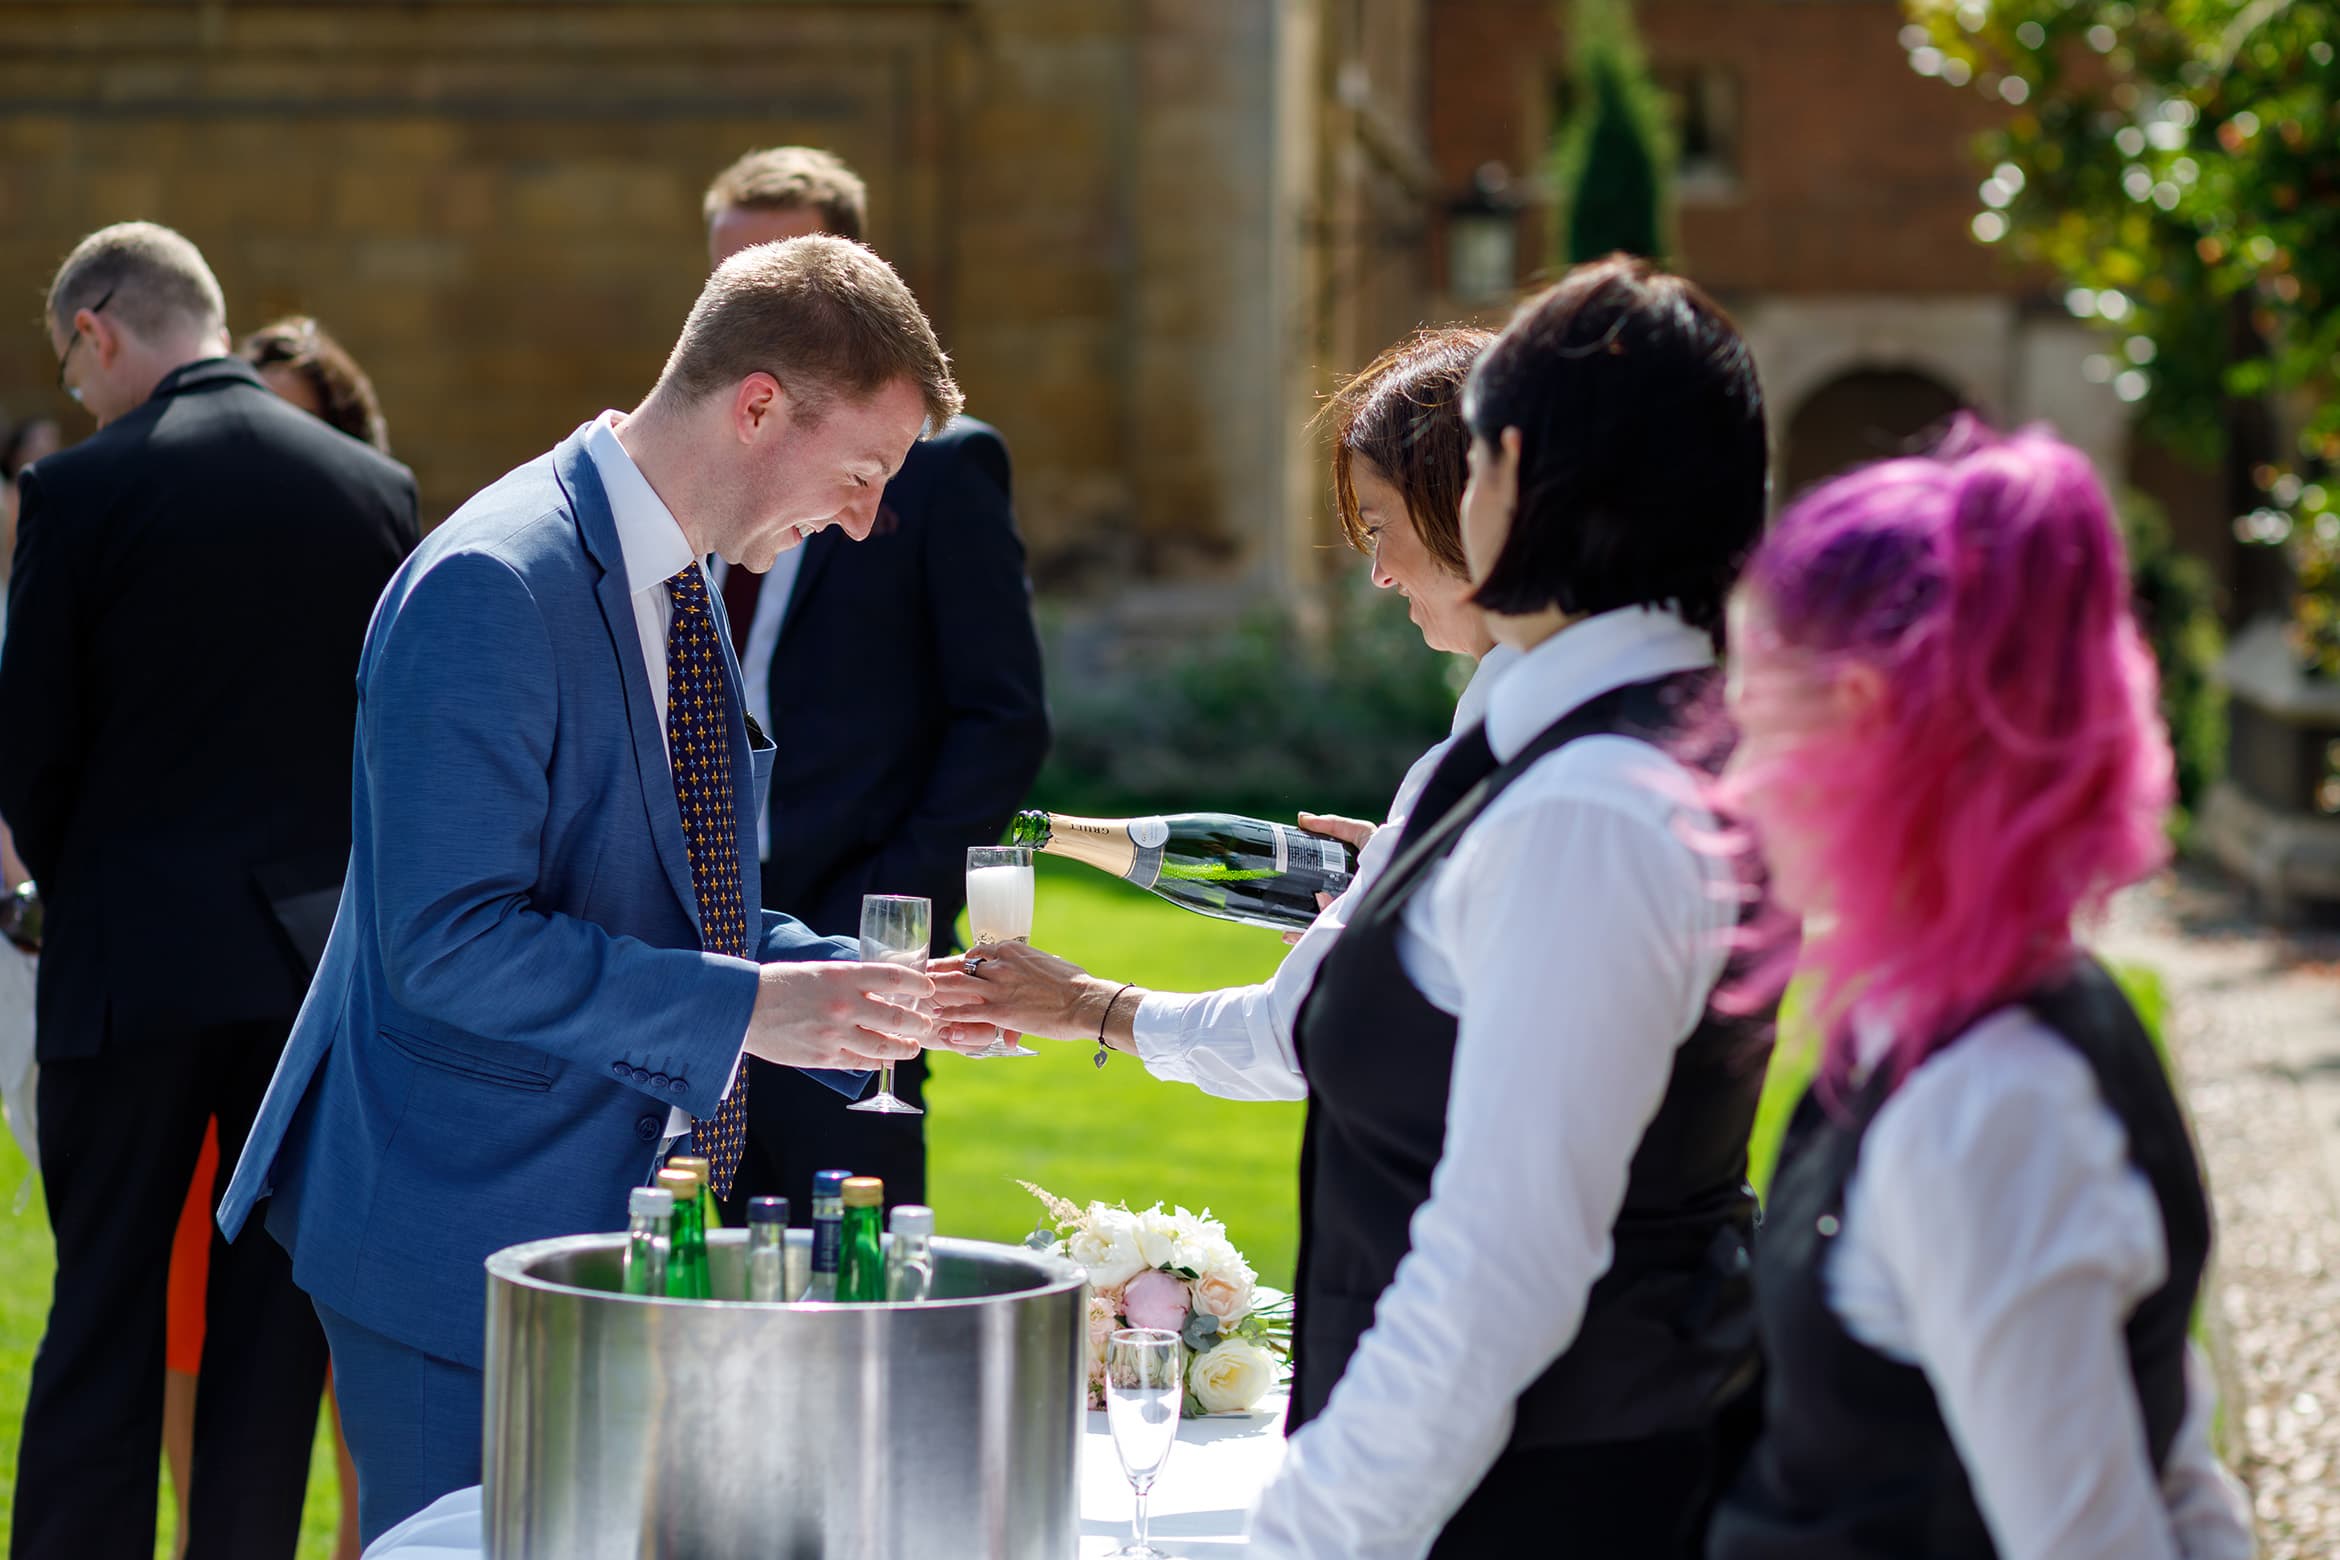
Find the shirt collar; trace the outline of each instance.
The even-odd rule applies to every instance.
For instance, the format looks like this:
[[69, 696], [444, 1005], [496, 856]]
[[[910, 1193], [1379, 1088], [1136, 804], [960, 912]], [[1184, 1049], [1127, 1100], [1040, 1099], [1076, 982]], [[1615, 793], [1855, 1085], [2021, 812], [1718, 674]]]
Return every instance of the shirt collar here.
[[610, 504], [631, 594], [659, 587], [696, 561], [682, 529], [619, 441], [616, 430], [621, 413], [607, 410], [580, 431]]
[[1669, 610], [1630, 607], [1575, 622], [1501, 670], [1488, 698], [1487, 731], [1491, 747], [1499, 763], [1518, 755], [1544, 729], [1575, 708], [1616, 689], [1676, 673], [1712, 667], [1715, 663], [1711, 638]]
[[1451, 735], [1458, 736], [1485, 721], [1494, 686], [1507, 670], [1521, 658], [1522, 653], [1514, 646], [1499, 643], [1490, 648], [1479, 660], [1458, 700], [1451, 729]]

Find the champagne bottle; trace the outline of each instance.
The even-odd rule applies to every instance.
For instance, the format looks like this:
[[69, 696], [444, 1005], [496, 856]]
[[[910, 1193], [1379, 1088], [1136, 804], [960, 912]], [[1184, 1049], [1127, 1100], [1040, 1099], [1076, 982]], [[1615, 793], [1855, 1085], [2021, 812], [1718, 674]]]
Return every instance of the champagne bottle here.
[[651, 1296], [665, 1294], [672, 1232], [673, 1198], [668, 1191], [655, 1187], [634, 1187], [629, 1196], [629, 1239], [624, 1259], [622, 1287], [625, 1294]]
[[842, 1170], [822, 1170], [814, 1176], [812, 1200], [812, 1250], [810, 1276], [804, 1299], [824, 1302], [837, 1300], [837, 1295], [842, 1230], [842, 1187], [852, 1174]]
[[787, 1293], [785, 1240], [790, 1206], [786, 1198], [762, 1196], [751, 1199], [748, 1209], [748, 1239], [746, 1253], [746, 1299], [758, 1302], [778, 1302], [793, 1298]]
[[701, 1184], [693, 1172], [670, 1167], [659, 1172], [658, 1186], [672, 1195], [674, 1202], [672, 1246], [668, 1261], [666, 1291], [669, 1298], [711, 1300], [712, 1292], [699, 1195]]
[[858, 1176], [847, 1179], [840, 1190], [843, 1211], [836, 1298], [840, 1303], [880, 1303], [886, 1299], [885, 1259], [881, 1233], [883, 1182], [877, 1177]]
[[1184, 908], [1221, 919], [1278, 930], [1304, 929], [1318, 916], [1317, 894], [1338, 895], [1346, 889], [1357, 871], [1357, 856], [1344, 843], [1291, 826], [1228, 814], [1196, 813], [1105, 821], [1028, 810], [1015, 816], [1010, 842], [1079, 861], [1137, 884]]
[[917, 1302], [932, 1297], [934, 1267], [931, 1244], [935, 1220], [931, 1209], [922, 1205], [904, 1204], [893, 1209], [890, 1220], [891, 1241], [887, 1251], [887, 1299], [896, 1302]]

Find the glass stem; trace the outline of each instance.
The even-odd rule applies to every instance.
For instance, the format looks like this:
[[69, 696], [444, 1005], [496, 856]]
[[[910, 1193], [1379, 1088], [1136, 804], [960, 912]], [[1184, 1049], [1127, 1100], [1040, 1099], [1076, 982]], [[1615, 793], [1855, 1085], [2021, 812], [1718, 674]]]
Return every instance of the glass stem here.
[[890, 1097], [892, 1093], [893, 1066], [889, 1064], [882, 1064], [880, 1071], [880, 1097]]
[[1150, 1547], [1148, 1532], [1148, 1498], [1151, 1481], [1144, 1487], [1133, 1486], [1134, 1500], [1133, 1528], [1134, 1534], [1133, 1547], [1142, 1551]]

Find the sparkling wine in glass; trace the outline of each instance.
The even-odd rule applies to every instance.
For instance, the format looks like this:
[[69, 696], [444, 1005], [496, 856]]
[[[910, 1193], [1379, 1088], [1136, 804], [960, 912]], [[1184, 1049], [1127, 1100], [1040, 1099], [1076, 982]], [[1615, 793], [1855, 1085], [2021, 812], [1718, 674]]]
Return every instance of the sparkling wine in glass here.
[[1106, 1361], [1106, 1402], [1110, 1433], [1134, 1494], [1133, 1539], [1114, 1553], [1110, 1560], [1169, 1560], [1164, 1553], [1148, 1541], [1147, 1499], [1154, 1482], [1169, 1457], [1178, 1429], [1184, 1392], [1182, 1343], [1177, 1333], [1146, 1329], [1121, 1329], [1110, 1335]]
[[[860, 934], [860, 956], [864, 962], [893, 964], [924, 971], [930, 952], [931, 903], [924, 897], [867, 894], [863, 901]], [[881, 1066], [878, 1093], [847, 1107], [850, 1111], [891, 1114], [924, 1114], [920, 1108], [892, 1094], [893, 1065]]]
[[[986, 944], [1029, 943], [1034, 910], [1035, 886], [1032, 849], [1021, 846], [970, 847], [967, 864], [967, 891], [971, 937], [977, 953]], [[1003, 1035], [986, 1049], [968, 1054], [979, 1058], [1028, 1057], [1039, 1053]]]

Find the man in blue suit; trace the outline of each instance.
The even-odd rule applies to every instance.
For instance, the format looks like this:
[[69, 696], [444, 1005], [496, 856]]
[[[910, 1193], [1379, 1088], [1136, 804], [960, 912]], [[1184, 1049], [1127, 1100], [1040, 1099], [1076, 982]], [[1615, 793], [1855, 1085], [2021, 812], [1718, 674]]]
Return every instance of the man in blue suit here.
[[814, 237], [747, 250], [713, 272], [652, 392], [633, 413], [608, 412], [474, 497], [400, 569], [378, 607], [359, 663], [352, 862], [326, 955], [219, 1211], [232, 1240], [260, 1201], [328, 1335], [367, 1541], [437, 1497], [479, 1480], [485, 1255], [517, 1241], [620, 1226], [626, 1192], [683, 1142], [714, 1160], [718, 1195], [735, 1170], [744, 1134], [743, 1057], [822, 1072], [833, 1089], [857, 1094], [870, 1066], [911, 1058], [936, 1030], [912, 1004], [932, 991], [922, 972], [850, 962], [854, 951], [742, 896], [774, 748], [744, 715], [738, 667], [700, 561], [710, 553], [757, 572], [822, 529], [868, 535], [883, 488], [923, 429], [946, 423], [961, 400], [928, 322], [890, 267], [857, 244]]
[[[995, 844], [1038, 773], [1050, 741], [1039, 638], [1011, 500], [1009, 450], [996, 428], [962, 415], [917, 446], [886, 490], [872, 537], [858, 546], [836, 532], [815, 539], [763, 576], [737, 570], [720, 581], [745, 673], [749, 709], [781, 746], [762, 829], [762, 903], [792, 911], [818, 932], [850, 933], [857, 927], [861, 896], [873, 888], [931, 899], [935, 954], [951, 952], [964, 895], [967, 846]], [[926, 1203], [925, 1116], [838, 1113], [808, 1077], [753, 1062], [747, 1152], [725, 1216], [741, 1217], [747, 1197], [775, 1193], [808, 1210], [813, 1174], [835, 1164], [884, 1178], [888, 1203]], [[821, 232], [861, 241], [868, 217], [864, 182], [833, 153], [803, 145], [751, 150], [713, 178], [704, 198], [711, 265], [750, 245]], [[894, 1091], [922, 1103], [923, 1059], [895, 1069]]]

